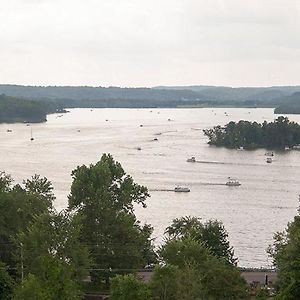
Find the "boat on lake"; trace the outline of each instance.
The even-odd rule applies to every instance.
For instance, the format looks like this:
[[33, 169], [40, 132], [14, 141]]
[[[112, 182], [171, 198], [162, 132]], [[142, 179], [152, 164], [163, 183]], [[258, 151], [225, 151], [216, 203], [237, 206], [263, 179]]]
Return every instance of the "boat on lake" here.
[[272, 158], [271, 157], [267, 157], [266, 162], [268, 163], [272, 163]]
[[187, 162], [196, 162], [196, 160], [194, 156], [192, 156], [192, 157], [187, 159]]
[[274, 153], [272, 152], [267, 152], [266, 151], [265, 156], [274, 156]]
[[187, 187], [183, 187], [177, 186], [174, 188], [174, 192], [190, 192], [190, 189]]
[[238, 180], [230, 177], [228, 177], [228, 179], [226, 183], [226, 186], [240, 186], [241, 184]]

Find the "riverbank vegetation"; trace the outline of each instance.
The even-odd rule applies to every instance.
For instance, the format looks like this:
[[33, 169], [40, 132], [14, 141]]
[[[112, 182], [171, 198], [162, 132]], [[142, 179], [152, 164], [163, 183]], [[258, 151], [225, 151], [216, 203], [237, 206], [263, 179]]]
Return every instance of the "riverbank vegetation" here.
[[288, 118], [280, 116], [273, 122], [267, 123], [266, 121], [261, 124], [256, 122], [252, 122], [240, 120], [238, 123], [234, 122], [230, 122], [223, 127], [219, 125], [211, 129], [205, 129], [204, 134], [209, 138], [208, 144], [218, 146], [223, 146], [229, 148], [238, 148], [242, 147], [245, 149], [255, 149], [259, 148], [276, 149], [285, 149], [285, 147], [291, 148], [296, 145], [300, 144], [300, 125], [294, 122], [289, 121]]

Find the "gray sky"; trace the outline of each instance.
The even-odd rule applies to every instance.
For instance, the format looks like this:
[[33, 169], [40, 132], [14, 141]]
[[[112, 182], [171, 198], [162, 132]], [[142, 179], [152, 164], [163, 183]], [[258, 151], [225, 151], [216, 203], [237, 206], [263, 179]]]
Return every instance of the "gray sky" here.
[[40, 85], [144, 86], [205, 84], [239, 86], [300, 85], [300, 0], [294, 0], [1, 0], [0, 11], [0, 83], [8, 83]]

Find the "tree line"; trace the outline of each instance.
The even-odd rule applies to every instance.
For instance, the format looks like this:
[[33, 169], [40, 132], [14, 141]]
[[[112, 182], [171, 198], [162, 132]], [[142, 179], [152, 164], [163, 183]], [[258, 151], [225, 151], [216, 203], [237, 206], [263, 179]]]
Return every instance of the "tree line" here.
[[[96, 164], [78, 166], [72, 173], [73, 180], [68, 198], [68, 208], [60, 212], [56, 211], [53, 205], [55, 199], [52, 183], [38, 174], [20, 184], [15, 184], [10, 176], [2, 172], [0, 177], [0, 299], [29, 300], [29, 299], [64, 300], [82, 299], [84, 293], [94, 291], [108, 291], [112, 300], [155, 300], [248, 299], [247, 286], [238, 269], [234, 251], [229, 242], [227, 232], [222, 223], [216, 220], [203, 221], [196, 217], [183, 217], [175, 219], [166, 229], [164, 242], [157, 250], [154, 246], [151, 225], [139, 223], [134, 213], [134, 205], [146, 206], [146, 201], [149, 196], [147, 188], [136, 183], [109, 154], [104, 154]], [[278, 233], [274, 244], [269, 250], [279, 271], [279, 296], [299, 295], [297, 265], [299, 257], [298, 245], [300, 230], [299, 217], [296, 217], [294, 223], [290, 224], [286, 233]], [[142, 282], [136, 275], [136, 271], [147, 267], [154, 267], [153, 275], [149, 283]], [[282, 299], [299, 299], [297, 298], [278, 298]]]
[[251, 122], [242, 120], [236, 123], [232, 121], [223, 127], [219, 125], [212, 128], [203, 130], [204, 134], [209, 138], [208, 144], [218, 146], [223, 146], [229, 148], [237, 148], [242, 147], [246, 149], [255, 149], [259, 148], [276, 149], [285, 149], [285, 147], [291, 148], [296, 145], [300, 144], [300, 125], [294, 122], [289, 121], [287, 117], [280, 116], [273, 122], [267, 123], [265, 120], [263, 123]]

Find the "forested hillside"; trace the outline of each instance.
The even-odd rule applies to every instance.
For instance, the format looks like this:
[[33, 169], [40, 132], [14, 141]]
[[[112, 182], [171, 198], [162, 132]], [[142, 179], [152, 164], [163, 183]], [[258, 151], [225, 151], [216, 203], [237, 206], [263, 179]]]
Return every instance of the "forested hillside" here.
[[7, 96], [2, 94], [0, 97], [0, 123], [25, 122], [41, 122], [46, 121], [46, 114], [56, 111], [56, 107], [50, 103], [43, 103], [35, 101], [18, 98], [12, 97]]

